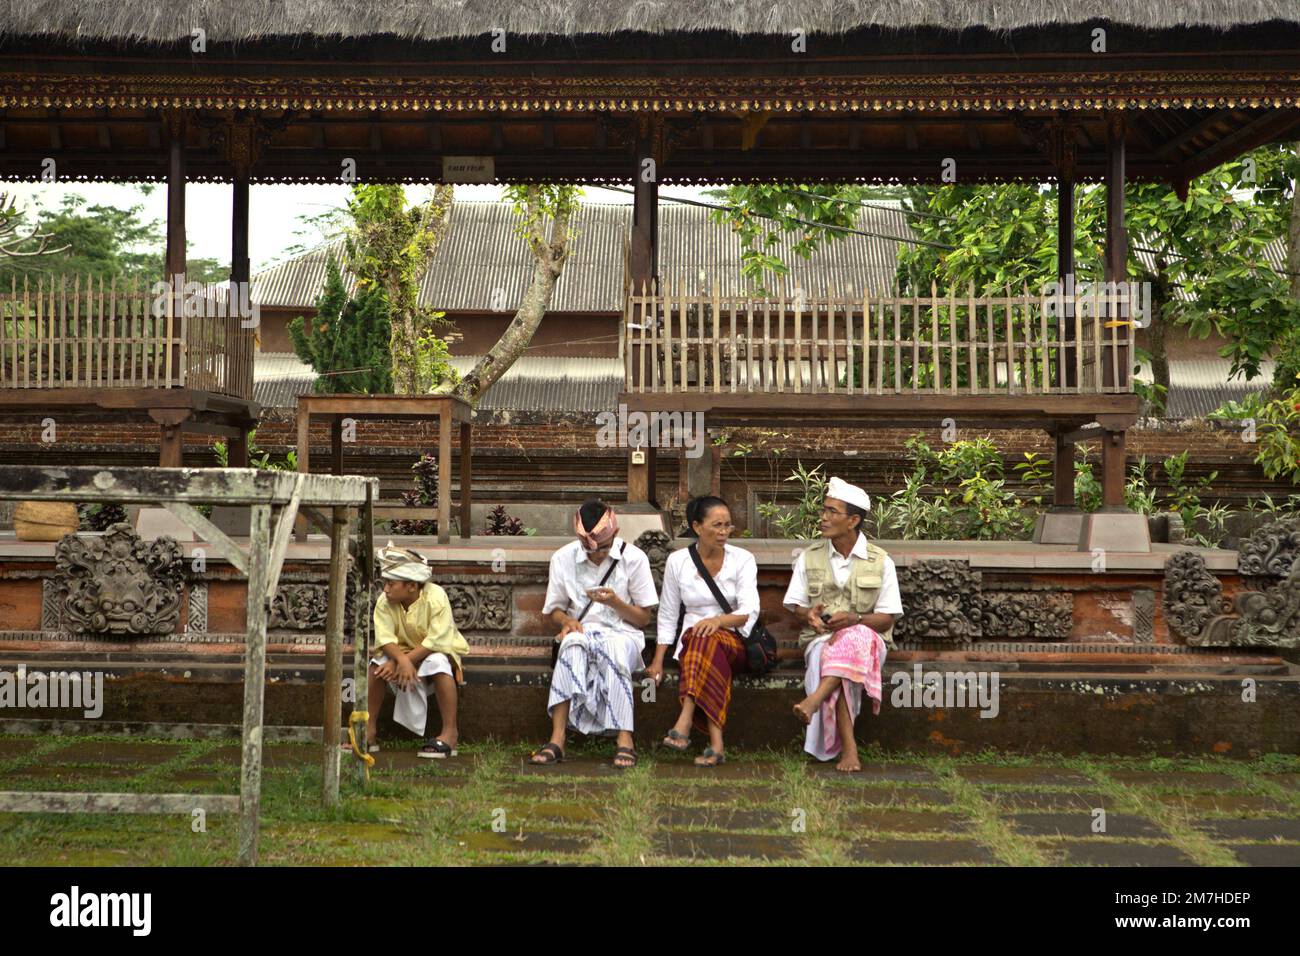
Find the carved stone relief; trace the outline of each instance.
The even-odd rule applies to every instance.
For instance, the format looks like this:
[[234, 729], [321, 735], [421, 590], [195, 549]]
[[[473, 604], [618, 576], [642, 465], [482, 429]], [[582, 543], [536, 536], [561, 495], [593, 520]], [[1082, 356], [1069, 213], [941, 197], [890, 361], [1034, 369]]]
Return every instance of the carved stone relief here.
[[62, 596], [63, 625], [70, 631], [77, 634], [162, 635], [175, 632], [180, 614], [184, 569], [181, 548], [173, 538], [163, 536], [151, 542], [142, 541], [127, 523], [114, 524], [101, 535], [67, 535], [56, 545], [56, 581]]

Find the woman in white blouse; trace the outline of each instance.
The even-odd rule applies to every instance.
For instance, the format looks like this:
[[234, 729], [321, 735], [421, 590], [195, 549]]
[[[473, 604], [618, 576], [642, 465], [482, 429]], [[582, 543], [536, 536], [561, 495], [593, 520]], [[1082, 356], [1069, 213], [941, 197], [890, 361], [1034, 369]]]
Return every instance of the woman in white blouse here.
[[747, 669], [746, 653], [741, 634], [747, 634], [758, 619], [757, 565], [752, 553], [726, 543], [733, 528], [729, 506], [720, 497], [704, 496], [690, 500], [685, 511], [691, 534], [698, 539], [693, 547], [732, 610], [726, 614], [696, 567], [689, 548], [678, 550], [668, 557], [662, 583], [656, 654], [646, 673], [658, 682], [662, 679], [664, 657], [670, 646], [678, 644], [674, 656], [680, 663], [679, 697], [683, 708], [677, 721], [662, 743], [677, 752], [688, 750], [691, 727], [708, 733], [709, 744], [695, 762], [698, 766], [712, 767], [724, 762], [723, 732], [727, 718], [733, 673]]

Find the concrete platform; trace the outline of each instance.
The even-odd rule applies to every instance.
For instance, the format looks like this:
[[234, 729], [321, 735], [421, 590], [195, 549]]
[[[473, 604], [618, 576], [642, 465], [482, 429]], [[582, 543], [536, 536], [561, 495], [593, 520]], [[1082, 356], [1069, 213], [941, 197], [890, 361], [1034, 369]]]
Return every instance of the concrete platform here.
[[[1134, 667], [1106, 672], [1084, 669], [1034, 670], [1022, 662], [891, 661], [884, 672], [884, 701], [879, 715], [863, 714], [858, 723], [858, 739], [891, 750], [954, 754], [972, 753], [990, 747], [1013, 753], [1154, 755], [1207, 754], [1247, 758], [1266, 753], [1300, 753], [1300, 670], [1281, 662], [1223, 663], [1218, 668]], [[75, 721], [81, 732], [94, 733], [99, 722], [238, 724], [242, 702], [242, 667], [236, 655], [207, 660], [131, 661], [119, 653], [66, 659], [43, 655], [0, 658], [0, 670], [12, 670], [21, 662], [30, 670], [99, 670], [105, 673], [103, 712], [97, 723], [74, 711], [6, 708], [0, 732], [13, 721]], [[470, 662], [460, 703], [462, 736], [465, 740], [538, 741], [546, 738], [549, 668], [535, 664]], [[798, 669], [782, 668], [763, 678], [736, 678], [727, 733], [728, 746], [799, 748], [803, 735], [790, 710], [803, 695], [803, 675]], [[321, 660], [279, 654], [269, 662], [265, 702], [268, 725], [319, 726], [323, 698]], [[638, 683], [637, 736], [642, 746], [654, 744], [677, 716], [675, 674], [656, 690]], [[411, 734], [391, 723], [392, 698], [382, 707], [381, 737], [409, 739]], [[988, 694], [954, 694], [958, 684], [970, 688], [967, 676], [986, 683]], [[926, 684], [952, 687], [947, 698], [926, 698]]]

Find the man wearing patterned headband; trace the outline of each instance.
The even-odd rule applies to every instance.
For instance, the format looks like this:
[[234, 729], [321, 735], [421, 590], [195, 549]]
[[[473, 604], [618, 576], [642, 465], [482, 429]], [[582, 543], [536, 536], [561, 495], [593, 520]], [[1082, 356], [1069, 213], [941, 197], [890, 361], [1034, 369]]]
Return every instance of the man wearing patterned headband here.
[[546, 601], [543, 610], [559, 628], [559, 649], [552, 676], [548, 710], [552, 723], [552, 738], [532, 755], [532, 763], [551, 764], [563, 761], [566, 726], [585, 734], [617, 735], [614, 766], [623, 769], [636, 765], [636, 755], [632, 733], [634, 703], [632, 675], [643, 669], [644, 629], [650, 621], [650, 609], [659, 602], [648, 558], [642, 550], [617, 537], [618, 523], [614, 511], [601, 501], [587, 501], [573, 517], [576, 540], [558, 550], [551, 558]]
[[882, 696], [881, 673], [887, 650], [893, 647], [892, 628], [903, 612], [894, 563], [885, 551], [867, 540], [861, 529], [871, 503], [866, 491], [832, 476], [827, 488], [819, 526], [824, 542], [809, 546], [798, 556], [783, 604], [805, 625], [800, 637], [806, 661], [805, 699], [793, 707], [795, 716], [807, 726], [804, 750], [823, 761], [840, 755], [836, 770], [849, 772], [861, 770], [853, 727], [861, 708], [864, 691], [872, 700], [873, 712], [878, 714]]
[[391, 687], [396, 697], [393, 720], [422, 737], [426, 734], [429, 694], [432, 689], [441, 716], [441, 731], [435, 738], [427, 738], [418, 756], [438, 759], [456, 755], [457, 734], [457, 683], [463, 683], [462, 657], [469, 652], [469, 645], [457, 629], [445, 591], [431, 581], [431, 570], [424, 558], [412, 550], [395, 548], [391, 542], [376, 553], [385, 590], [376, 603], [373, 616], [376, 651], [369, 672], [369, 716], [367, 724], [368, 750], [378, 751], [376, 739], [379, 713], [386, 691]]

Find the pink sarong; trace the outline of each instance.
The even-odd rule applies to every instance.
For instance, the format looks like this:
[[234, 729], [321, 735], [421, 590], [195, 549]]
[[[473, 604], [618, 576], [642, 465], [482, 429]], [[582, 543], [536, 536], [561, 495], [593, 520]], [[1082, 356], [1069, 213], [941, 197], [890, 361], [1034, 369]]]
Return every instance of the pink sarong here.
[[[833, 644], [829, 641], [822, 647], [820, 665], [820, 678], [836, 677], [861, 685], [872, 702], [873, 715], [879, 715], [882, 698], [881, 673], [886, 651], [884, 641], [876, 631], [863, 625], [854, 625], [836, 632]], [[838, 685], [821, 707], [823, 745], [826, 751], [832, 753], [838, 752], [840, 747], [836, 709], [842, 688]]]

